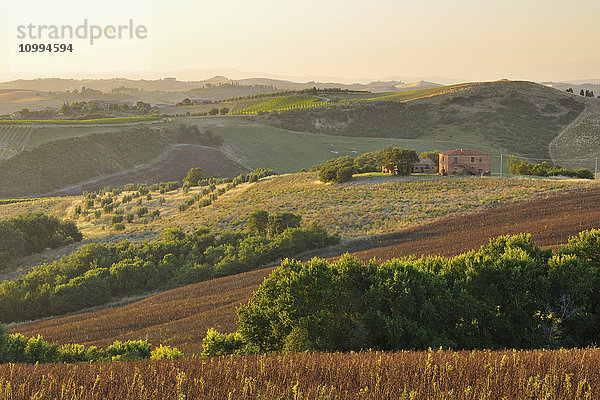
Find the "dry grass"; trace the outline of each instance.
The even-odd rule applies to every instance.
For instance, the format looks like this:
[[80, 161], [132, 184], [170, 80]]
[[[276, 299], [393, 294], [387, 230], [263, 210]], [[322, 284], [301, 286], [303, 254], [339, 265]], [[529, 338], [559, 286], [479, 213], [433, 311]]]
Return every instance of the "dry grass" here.
[[385, 353], [377, 352], [320, 354], [265, 355], [153, 362], [105, 363], [74, 365], [0, 365], [0, 397], [7, 399], [43, 398], [64, 399], [275, 399], [378, 399], [424, 399], [470, 400], [475, 399], [598, 399], [600, 391], [600, 349], [584, 349], [580, 350], [534, 351], [442, 351]]

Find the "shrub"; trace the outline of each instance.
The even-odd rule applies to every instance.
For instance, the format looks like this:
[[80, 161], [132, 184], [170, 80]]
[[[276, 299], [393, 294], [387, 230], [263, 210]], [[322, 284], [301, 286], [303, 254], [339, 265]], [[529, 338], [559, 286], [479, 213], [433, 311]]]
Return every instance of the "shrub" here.
[[176, 359], [183, 358], [184, 354], [176, 348], [172, 348], [169, 346], [160, 345], [152, 351], [150, 358], [153, 360], [172, 359]]
[[203, 346], [203, 350], [201, 354], [203, 357], [239, 354], [243, 353], [245, 345], [244, 341], [239, 333], [224, 334], [220, 333], [213, 329], [209, 329], [205, 337], [202, 342]]
[[130, 361], [150, 358], [151, 354], [151, 345], [146, 341], [139, 340], [137, 341], [128, 341], [124, 342], [116, 341], [105, 349], [106, 355], [115, 361]]

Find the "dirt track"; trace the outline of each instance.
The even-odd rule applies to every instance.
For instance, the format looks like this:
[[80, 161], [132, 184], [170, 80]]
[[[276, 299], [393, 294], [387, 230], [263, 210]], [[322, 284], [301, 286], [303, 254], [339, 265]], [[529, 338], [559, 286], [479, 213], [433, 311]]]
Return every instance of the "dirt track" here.
[[[239, 304], [248, 300], [253, 292], [272, 269], [266, 269], [201, 283], [163, 293], [129, 305], [81, 314], [20, 326], [16, 330], [27, 335], [41, 334], [48, 339], [59, 342], [78, 342], [86, 344], [105, 345], [116, 339], [148, 339], [152, 342], [176, 345], [189, 354], [201, 351], [201, 340], [208, 328], [213, 327], [225, 331], [235, 331], [235, 309]], [[563, 243], [582, 230], [600, 227], [600, 188], [564, 194], [559, 196], [524, 203], [501, 206], [476, 214], [470, 214], [453, 217], [388, 235], [353, 244], [345, 249], [365, 261], [372, 258], [387, 259], [401, 256], [432, 254], [453, 255], [475, 248], [488, 242], [489, 238], [504, 234], [531, 233], [535, 241], [542, 246], [553, 246]], [[324, 251], [320, 256], [329, 257], [334, 255]]]

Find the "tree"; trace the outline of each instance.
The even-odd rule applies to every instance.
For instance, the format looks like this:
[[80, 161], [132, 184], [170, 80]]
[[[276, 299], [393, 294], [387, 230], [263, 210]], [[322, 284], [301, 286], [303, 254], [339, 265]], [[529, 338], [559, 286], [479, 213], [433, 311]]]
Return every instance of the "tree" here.
[[183, 182], [185, 186], [198, 186], [198, 182], [203, 179], [205, 179], [207, 175], [206, 174], [201, 168], [191, 168]]
[[268, 225], [267, 227], [268, 233], [271, 237], [276, 236], [284, 232], [288, 228], [299, 228], [302, 217], [288, 212], [283, 213], [279, 213], [273, 214], [268, 216]]
[[228, 107], [225, 107], [221, 108], [219, 112], [221, 115], [225, 115], [229, 113], [230, 109]]
[[269, 223], [269, 215], [267, 211], [261, 210], [256, 210], [249, 214], [247, 221], [247, 230], [252, 233], [258, 235], [262, 236], [266, 236], [267, 232], [267, 228]]
[[356, 166], [353, 159], [348, 156], [342, 157], [327, 161], [325, 164], [321, 165], [318, 173], [319, 179], [323, 182], [330, 182], [341, 183], [350, 180], [356, 171]]
[[6, 268], [9, 263], [24, 253], [26, 244], [23, 234], [12, 228], [7, 222], [0, 222], [0, 244], [0, 270]]
[[192, 101], [188, 98], [184, 98], [186, 99], [182, 100], [182, 105], [185, 106], [191, 106], [193, 104]]
[[386, 146], [380, 153], [380, 164], [393, 174], [401, 175], [405, 176], [410, 174], [414, 163], [418, 161], [418, 157], [415, 151], [399, 148], [394, 148], [390, 146]]
[[585, 96], [585, 92], [584, 89], [581, 89], [580, 94], [581, 96]]
[[211, 108], [208, 112], [209, 115], [217, 115], [219, 113], [219, 109], [215, 107], [216, 108]]
[[566, 92], [570, 93], [574, 93], [573, 88], [570, 88], [566, 89]]

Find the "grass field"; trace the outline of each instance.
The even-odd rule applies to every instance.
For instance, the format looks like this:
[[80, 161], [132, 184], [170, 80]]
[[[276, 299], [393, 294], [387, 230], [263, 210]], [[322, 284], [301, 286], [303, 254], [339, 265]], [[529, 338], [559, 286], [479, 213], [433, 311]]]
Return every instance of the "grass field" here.
[[280, 173], [296, 172], [303, 168], [309, 168], [313, 165], [322, 163], [329, 159], [345, 155], [356, 156], [365, 152], [377, 150], [389, 145], [413, 149], [419, 152], [430, 150], [439, 150], [443, 151], [464, 147], [472, 148], [488, 152], [494, 156], [493, 171], [499, 171], [499, 151], [488, 146], [469, 143], [468, 137], [464, 136], [446, 140], [439, 140], [426, 138], [418, 139], [405, 139], [337, 136], [292, 131], [260, 124], [244, 118], [234, 117], [207, 118], [201, 117], [188, 117], [175, 120], [214, 132], [235, 143], [239, 149], [240, 155], [251, 168], [270, 168]]
[[589, 99], [585, 99], [586, 105], [586, 109], [576, 121], [572, 124], [558, 137], [553, 140], [550, 145], [550, 151], [553, 158], [557, 164], [573, 169], [578, 168], [586, 168], [594, 171], [596, 167], [596, 162], [600, 149], [600, 99], [594, 98]]
[[551, 399], [556, 400], [595, 399], [600, 391], [600, 374], [597, 365], [600, 360], [600, 349], [584, 349], [580, 350], [530, 351], [436, 351], [387, 353], [383, 352], [339, 353], [327, 354], [318, 353], [282, 354], [169, 361], [118, 362], [75, 365], [61, 364], [39, 365], [0, 365], [0, 396], [7, 399], [43, 398], [66, 399], [91, 399], [106, 398], [127, 400], [142, 399], [324, 399], [354, 400], [359, 399], [387, 400], [406, 399], [416, 400], [527, 399]]
[[[287, 211], [302, 215], [305, 224], [317, 221], [330, 232], [349, 237], [387, 233], [449, 215], [479, 210], [499, 204], [525, 200], [553, 193], [580, 188], [595, 187], [595, 182], [507, 178], [454, 178], [431, 176], [415, 176], [408, 178], [385, 176], [359, 176], [344, 184], [335, 185], [319, 183], [315, 173], [301, 173], [266, 179], [254, 184], [244, 184], [225, 193], [206, 207], [193, 206], [184, 211], [179, 211], [179, 206], [189, 199], [200, 196], [201, 188], [192, 188], [187, 195], [181, 189], [160, 195], [155, 193], [150, 200], [144, 199], [118, 206], [125, 214], [134, 212], [142, 204], [150, 210], [159, 210], [161, 218], [153, 221], [142, 218], [126, 225], [124, 232], [157, 234], [172, 226], [190, 230], [200, 225], [208, 226], [215, 229], [241, 229], [249, 213], [256, 209], [264, 209], [270, 212]], [[93, 216], [95, 209], [102, 210], [99, 205], [79, 217], [78, 223], [87, 237], [101, 237], [110, 234], [112, 213], [103, 213], [99, 219]], [[71, 206], [62, 206], [66, 216], [73, 216], [72, 211], [77, 204], [84, 205], [78, 196], [65, 201]], [[118, 202], [129, 193], [125, 192], [113, 198]]]

